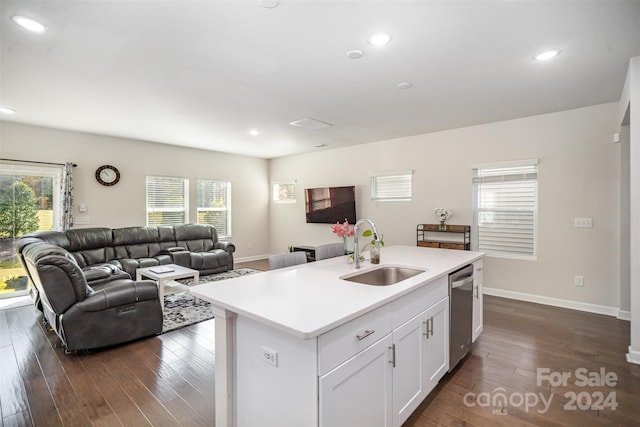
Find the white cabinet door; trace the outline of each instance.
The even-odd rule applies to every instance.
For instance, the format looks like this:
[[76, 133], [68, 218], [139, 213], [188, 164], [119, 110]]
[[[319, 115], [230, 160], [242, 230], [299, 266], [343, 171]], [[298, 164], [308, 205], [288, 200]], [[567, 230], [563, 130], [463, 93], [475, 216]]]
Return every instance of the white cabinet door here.
[[481, 259], [473, 263], [474, 272], [473, 299], [472, 342], [474, 342], [483, 330], [483, 260]]
[[423, 312], [418, 315], [393, 331], [393, 342], [395, 346], [396, 363], [393, 372], [393, 407], [394, 415], [393, 426], [400, 426], [411, 414], [428, 394], [426, 389], [428, 380], [425, 371], [426, 363], [427, 340], [425, 336], [426, 328], [426, 318]]
[[449, 298], [447, 297], [425, 311], [424, 316], [428, 329], [426, 338], [427, 348], [425, 355], [426, 361], [426, 366], [425, 371], [428, 382], [426, 388], [427, 394], [437, 385], [439, 381], [446, 373], [449, 367]]
[[393, 392], [394, 426], [401, 426], [435, 386], [448, 370], [449, 353], [448, 349], [449, 335], [449, 299], [445, 298], [403, 325], [393, 331], [393, 342], [395, 346], [396, 362], [393, 372]]
[[392, 406], [392, 339], [390, 334], [321, 377], [319, 381], [319, 426], [350, 426], [354, 427], [387, 426], [391, 427], [393, 419]]

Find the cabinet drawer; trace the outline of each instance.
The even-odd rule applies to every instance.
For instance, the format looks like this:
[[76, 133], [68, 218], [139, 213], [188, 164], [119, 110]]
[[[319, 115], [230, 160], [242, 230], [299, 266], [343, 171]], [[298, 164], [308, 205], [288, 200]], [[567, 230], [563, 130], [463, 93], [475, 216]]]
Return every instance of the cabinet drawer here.
[[396, 328], [408, 321], [418, 314], [447, 296], [449, 291], [448, 286], [448, 277], [444, 276], [430, 283], [425, 285], [420, 288], [401, 297], [391, 303], [392, 309], [392, 328]]
[[387, 304], [361, 316], [318, 337], [318, 367], [319, 375], [323, 375], [352, 356], [365, 349], [379, 340], [391, 332], [391, 304]]

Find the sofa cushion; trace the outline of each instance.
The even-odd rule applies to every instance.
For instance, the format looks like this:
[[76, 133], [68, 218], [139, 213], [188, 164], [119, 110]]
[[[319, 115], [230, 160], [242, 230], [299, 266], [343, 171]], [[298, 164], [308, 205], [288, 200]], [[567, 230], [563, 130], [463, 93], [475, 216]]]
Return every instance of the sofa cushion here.
[[96, 285], [115, 280], [124, 279], [132, 279], [131, 275], [121, 269], [120, 267], [113, 264], [99, 264], [83, 268], [83, 272], [89, 286], [95, 288]]
[[25, 264], [37, 286], [47, 286], [49, 289], [38, 289], [46, 295], [47, 303], [55, 313], [61, 314], [78, 301], [84, 300], [92, 291], [88, 286], [84, 275], [74, 259], [70, 257], [67, 251], [59, 247], [48, 244], [34, 244], [25, 248], [23, 253]]
[[137, 259], [122, 259], [120, 260], [124, 270], [128, 273], [133, 277], [135, 277], [137, 268], [151, 267], [160, 265], [160, 261], [156, 258], [139, 258]]
[[77, 261], [79, 266], [83, 268], [95, 264], [106, 263], [114, 258], [114, 252], [112, 248], [112, 236], [111, 229], [105, 228], [88, 228], [84, 229], [77, 229], [67, 230], [65, 233], [69, 241], [69, 247], [67, 249]]
[[208, 252], [191, 252], [190, 254], [191, 264], [190, 268], [199, 270], [203, 270], [216, 269], [222, 266], [226, 266], [228, 263], [228, 253], [220, 249], [216, 249]]
[[[113, 239], [116, 259], [124, 259], [128, 258], [132, 259], [152, 257], [161, 251], [159, 231], [157, 227], [125, 227], [127, 228], [113, 229]], [[172, 241], [171, 246], [175, 245]]]
[[192, 252], [206, 252], [214, 248], [214, 245], [218, 240], [217, 232], [215, 228], [202, 224], [187, 224], [174, 226], [175, 237], [178, 245]]

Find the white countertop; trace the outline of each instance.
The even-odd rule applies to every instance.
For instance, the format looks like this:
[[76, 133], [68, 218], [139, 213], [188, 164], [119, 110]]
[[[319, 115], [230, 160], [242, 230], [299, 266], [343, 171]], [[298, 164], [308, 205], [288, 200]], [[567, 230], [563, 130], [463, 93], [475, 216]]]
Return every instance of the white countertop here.
[[353, 263], [348, 263], [346, 256], [327, 259], [319, 261], [226, 280], [202, 284], [191, 288], [191, 294], [204, 299], [219, 307], [261, 322], [304, 339], [313, 338], [399, 297], [482, 257], [482, 253], [469, 251], [438, 249], [410, 246], [390, 246], [381, 248], [381, 265], [373, 265], [366, 261], [361, 264], [360, 272], [388, 265], [412, 267], [426, 270], [425, 272], [390, 286], [374, 286], [341, 280], [341, 276], [356, 272]]

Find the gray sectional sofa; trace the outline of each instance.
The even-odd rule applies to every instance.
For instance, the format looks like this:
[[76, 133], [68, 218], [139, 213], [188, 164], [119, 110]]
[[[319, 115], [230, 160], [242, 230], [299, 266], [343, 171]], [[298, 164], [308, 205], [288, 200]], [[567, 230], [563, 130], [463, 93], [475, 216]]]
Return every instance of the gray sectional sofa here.
[[219, 241], [216, 229], [209, 225], [189, 224], [177, 226], [73, 229], [63, 232], [50, 231], [27, 234], [16, 242], [16, 251], [32, 283], [32, 295], [37, 308], [43, 312], [46, 320], [56, 332], [68, 350], [88, 349], [110, 345], [158, 333], [162, 331], [162, 307], [158, 298], [157, 286], [151, 281], [134, 281], [136, 268], [175, 264], [198, 270], [201, 275], [223, 272], [233, 269], [233, 254], [236, 248], [232, 243]]

